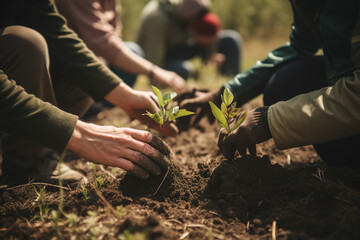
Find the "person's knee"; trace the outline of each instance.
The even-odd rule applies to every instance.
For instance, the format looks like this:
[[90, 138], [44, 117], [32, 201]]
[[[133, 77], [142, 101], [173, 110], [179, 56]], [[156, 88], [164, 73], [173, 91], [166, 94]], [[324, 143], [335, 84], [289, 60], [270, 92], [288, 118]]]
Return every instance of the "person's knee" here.
[[225, 45], [230, 46], [228, 45], [235, 46], [240, 49], [243, 41], [241, 36], [237, 31], [233, 30], [222, 30], [220, 33], [220, 41], [222, 41]]
[[44, 60], [47, 65], [49, 65], [48, 50], [46, 41], [42, 35], [33, 29], [21, 26], [11, 26], [5, 28], [0, 38], [0, 47], [2, 44], [2, 54], [6, 54], [6, 52], [14, 56], [18, 56], [25, 60], [27, 59], [30, 60], [29, 64], [32, 62], [37, 63], [41, 60]]

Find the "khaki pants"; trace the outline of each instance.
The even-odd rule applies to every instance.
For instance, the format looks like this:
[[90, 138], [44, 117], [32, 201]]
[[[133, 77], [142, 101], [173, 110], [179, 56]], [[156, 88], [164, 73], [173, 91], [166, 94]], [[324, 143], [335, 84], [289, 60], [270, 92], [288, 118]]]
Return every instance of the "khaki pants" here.
[[[28, 92], [43, 100], [51, 103], [57, 106], [63, 110], [81, 116], [84, 114], [92, 102], [92, 99], [77, 87], [73, 86], [51, 72], [51, 61], [45, 39], [37, 32], [31, 29], [20, 26], [11, 26], [0, 30], [0, 69], [4, 71], [8, 78], [14, 80]], [[3, 174], [22, 174], [18, 177], [26, 176], [26, 172], [31, 171], [35, 165], [47, 155], [53, 153], [53, 151], [38, 144], [31, 142], [4, 133], [2, 137], [2, 153], [3, 161], [2, 166]]]

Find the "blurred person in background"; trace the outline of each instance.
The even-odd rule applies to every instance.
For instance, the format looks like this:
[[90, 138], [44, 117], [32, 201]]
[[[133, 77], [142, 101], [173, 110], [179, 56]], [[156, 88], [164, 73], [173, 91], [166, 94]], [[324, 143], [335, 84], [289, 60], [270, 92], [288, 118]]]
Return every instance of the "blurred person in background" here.
[[[127, 84], [133, 88], [138, 74], [142, 74], [148, 76], [153, 83], [159, 86], [166, 86], [171, 88], [178, 92], [185, 88], [185, 81], [178, 75], [174, 72], [165, 70], [155, 64], [150, 62], [144, 58], [144, 53], [140, 46], [134, 42], [124, 42], [121, 37], [122, 25], [118, 18], [118, 13], [121, 6], [117, 4], [117, 0], [96, 0], [84, 1], [62, 0], [55, 0], [57, 9], [66, 19], [68, 26], [76, 32], [79, 36], [96, 55], [116, 74]], [[101, 110], [101, 103], [96, 103], [91, 109], [93, 110], [86, 114], [91, 115]]]
[[[1, 1], [0, 8], [0, 128], [2, 143], [2, 179], [8, 183], [24, 183], [30, 180], [58, 184], [60, 177], [65, 185], [83, 183], [87, 181], [84, 175], [62, 164], [58, 167], [59, 155], [66, 147], [90, 162], [122, 168], [142, 178], [146, 178], [151, 174], [160, 174], [160, 167], [166, 167], [166, 155], [169, 151], [164, 142], [147, 131], [142, 131], [129, 128], [116, 128], [112, 126], [102, 126], [84, 122], [79, 119], [86, 111], [93, 101], [105, 99], [116, 106], [121, 108], [130, 116], [157, 128], [155, 123], [142, 114], [147, 110], [152, 111], [151, 103], [155, 104], [151, 97], [156, 97], [150, 92], [137, 91], [131, 88], [105, 66], [84, 43], [66, 24], [63, 18], [56, 12], [54, 4], [50, 0], [28, 1], [9, 1]], [[165, 134], [174, 134], [178, 130], [173, 126], [166, 128]]]
[[[250, 110], [247, 118], [240, 128], [226, 137], [225, 130], [221, 131], [218, 141], [219, 148], [227, 158], [232, 158], [237, 150], [244, 155], [248, 149], [251, 154], [256, 154], [256, 144], [260, 143], [272, 138], [279, 149], [284, 149], [307, 145], [313, 145], [316, 152], [328, 165], [341, 166], [360, 167], [358, 159], [358, 148], [360, 144], [360, 18], [360, 1], [352, 0], [345, 4], [336, 0], [322, 1], [310, 1], [290, 0], [294, 18], [290, 38], [290, 42], [270, 52], [264, 60], [258, 62], [248, 70], [238, 75], [218, 90], [207, 93], [198, 92], [195, 98], [184, 101], [182, 105], [191, 111], [199, 107], [204, 112], [199, 116], [212, 115], [207, 101], [214, 101], [219, 107], [221, 100], [221, 95], [225, 87], [229, 88], [235, 96], [234, 101], [242, 105], [262, 93], [265, 106]], [[323, 56], [315, 56], [319, 49], [323, 50]]]
[[151, 0], [144, 8], [141, 13], [139, 19], [139, 24], [137, 32], [137, 42], [143, 49], [148, 60], [168, 70], [176, 72], [185, 79], [197, 76], [196, 70], [191, 61], [194, 57], [199, 56], [205, 64], [211, 63], [215, 65], [221, 74], [232, 76], [240, 72], [242, 49], [243, 51], [242, 40], [240, 34], [233, 30], [221, 30], [221, 23], [219, 19], [215, 14], [210, 12], [211, 5], [209, 0]]

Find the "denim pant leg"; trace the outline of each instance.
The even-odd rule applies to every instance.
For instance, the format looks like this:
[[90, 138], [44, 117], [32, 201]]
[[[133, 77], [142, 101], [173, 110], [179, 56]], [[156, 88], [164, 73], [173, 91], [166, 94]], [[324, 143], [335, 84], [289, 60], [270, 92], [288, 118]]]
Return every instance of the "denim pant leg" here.
[[[300, 94], [309, 92], [327, 86], [324, 59], [320, 56], [309, 58], [302, 58], [294, 61], [283, 66], [276, 71], [269, 80], [264, 91], [264, 105], [270, 105], [280, 101], [288, 100], [293, 97]], [[360, 167], [360, 161], [358, 161], [358, 148], [360, 145], [360, 135], [355, 135], [353, 136], [313, 145], [314, 148], [317, 153], [328, 165], [337, 166], [341, 166]]]
[[[137, 78], [137, 74], [130, 73], [124, 70], [118, 68], [112, 65], [109, 65], [110, 70], [113, 72], [123, 80], [128, 86], [133, 87], [135, 83]], [[134, 42], [125, 42], [126, 46], [133, 52], [138, 55], [142, 57], [144, 57], [144, 52], [140, 46]]]
[[237, 32], [233, 30], [221, 30], [219, 36], [219, 43], [217, 49], [218, 52], [224, 54], [226, 58], [220, 69], [220, 72], [225, 75], [233, 76], [237, 74], [241, 71], [241, 64], [243, 48], [243, 41], [241, 35]]
[[199, 53], [199, 49], [194, 40], [195, 39], [189, 39], [188, 41], [175, 49], [174, 49], [168, 53], [164, 61], [164, 69], [175, 72], [185, 80], [195, 75], [195, 69], [193, 65], [189, 60], [193, 58]]

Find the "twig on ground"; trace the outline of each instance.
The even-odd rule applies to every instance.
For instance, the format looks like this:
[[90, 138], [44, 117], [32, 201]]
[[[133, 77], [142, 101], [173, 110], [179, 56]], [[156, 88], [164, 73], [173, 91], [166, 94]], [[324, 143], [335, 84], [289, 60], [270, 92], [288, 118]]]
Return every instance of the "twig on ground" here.
[[170, 170], [170, 166], [168, 166], [168, 168], [162, 180], [154, 193], [154, 194], [151, 195], [154, 196], [155, 196], [163, 184], [168, 175], [168, 174]]
[[6, 188], [6, 190], [10, 190], [23, 187], [37, 185], [41, 185], [53, 187], [60, 188], [66, 190], [73, 190], [69, 187], [66, 187], [53, 184], [38, 182], [28, 182], [30, 183], [14, 186], [15, 187]]

